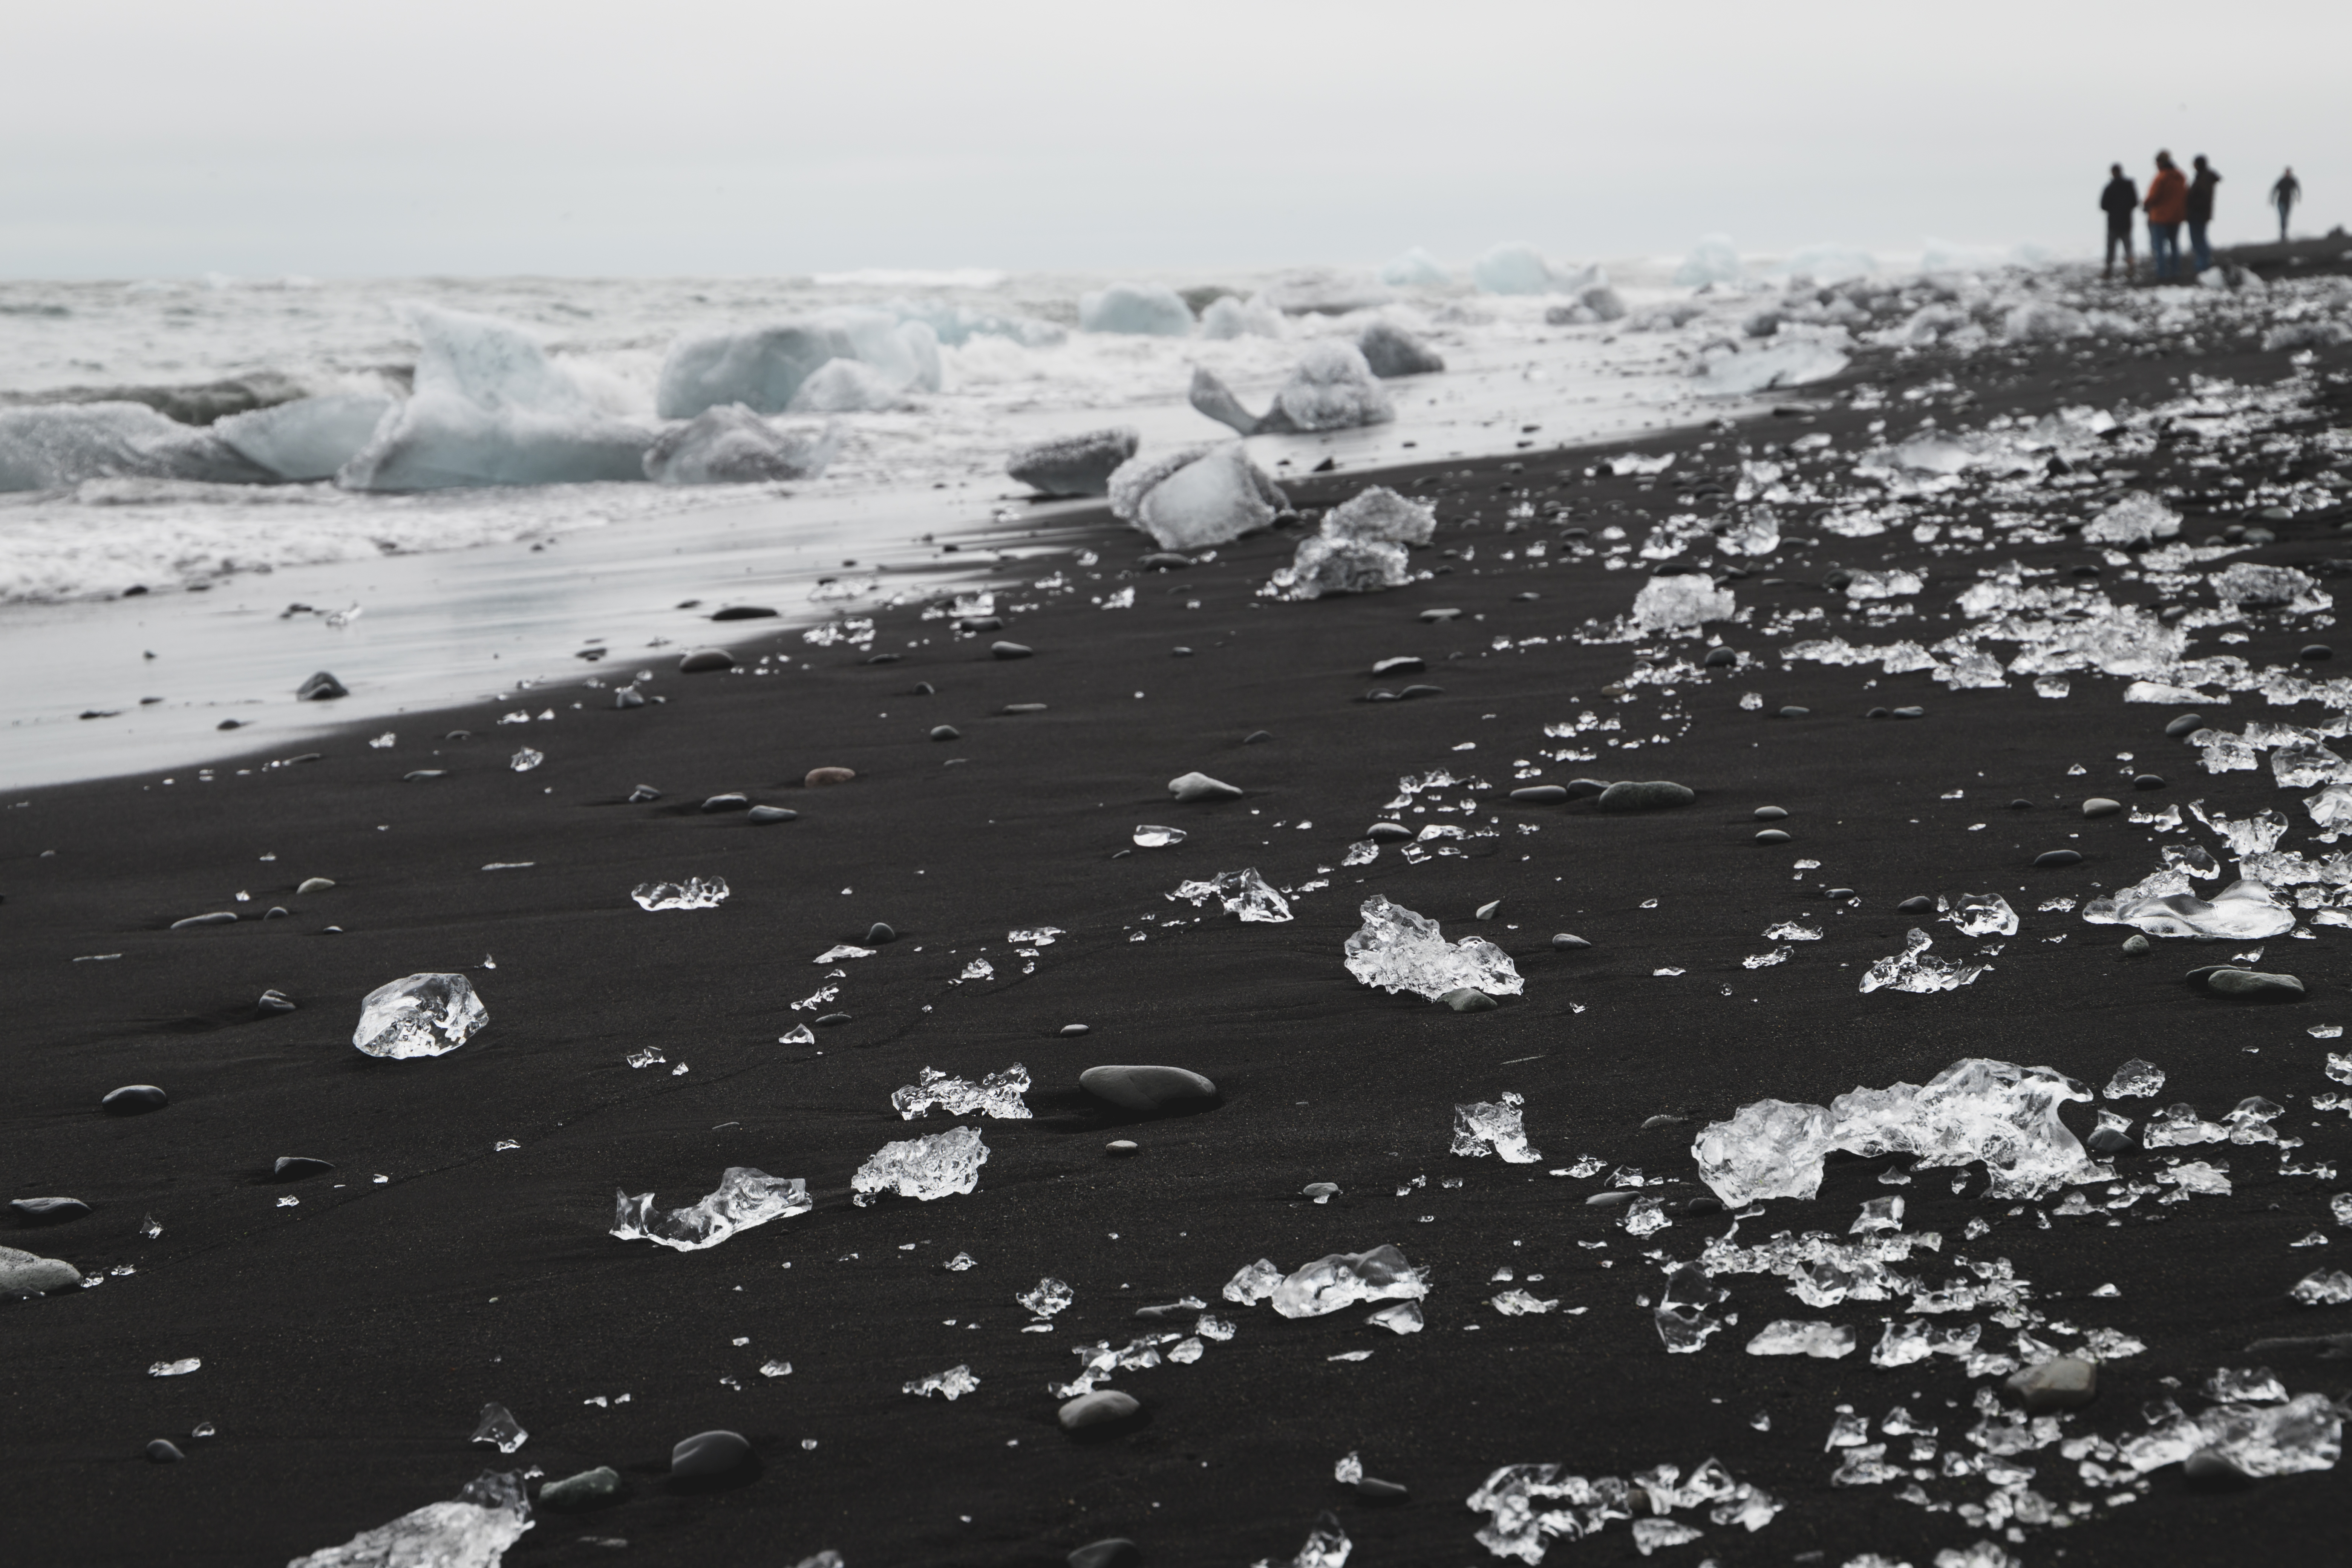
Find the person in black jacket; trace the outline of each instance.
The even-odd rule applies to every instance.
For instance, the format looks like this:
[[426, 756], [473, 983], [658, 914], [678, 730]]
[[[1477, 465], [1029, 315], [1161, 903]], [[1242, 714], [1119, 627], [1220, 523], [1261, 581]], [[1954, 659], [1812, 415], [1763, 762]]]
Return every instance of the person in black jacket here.
[[2133, 277], [2136, 268], [2133, 234], [2134, 216], [2138, 206], [2139, 195], [2135, 183], [2126, 174], [2121, 163], [2111, 164], [2111, 178], [2100, 197], [2100, 205], [2106, 216], [2105, 279], [2114, 278], [2114, 259], [2119, 246], [2126, 258], [2126, 279]]
[[2194, 174], [2189, 183], [2187, 199], [2187, 219], [2190, 236], [2192, 276], [2210, 268], [2213, 260], [2208, 239], [2208, 229], [2213, 216], [2215, 191], [2221, 178], [2211, 167], [2204, 155], [2199, 154], [2192, 161]]
[[2270, 190], [2272, 204], [2277, 211], [2280, 226], [2280, 244], [2289, 242], [2288, 225], [2291, 213], [2302, 195], [2300, 184], [2290, 165]]

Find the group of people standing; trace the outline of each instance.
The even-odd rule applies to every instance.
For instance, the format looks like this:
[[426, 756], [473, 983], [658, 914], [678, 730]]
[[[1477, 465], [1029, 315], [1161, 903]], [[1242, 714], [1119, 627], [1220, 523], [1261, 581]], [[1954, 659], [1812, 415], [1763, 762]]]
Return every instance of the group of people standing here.
[[[2111, 178], [2100, 200], [2108, 219], [2105, 277], [2112, 279], [2117, 249], [2123, 253], [2127, 279], [2137, 271], [2133, 246], [2133, 214], [2145, 212], [2155, 279], [2165, 282], [2181, 277], [2180, 230], [2185, 222], [2190, 240], [2189, 276], [2200, 274], [2214, 265], [2208, 235], [2221, 177], [2202, 153], [2192, 158], [2193, 175], [2183, 174], [2167, 150], [2156, 153], [2157, 172], [2144, 196], [2120, 163], [2111, 164]], [[2281, 243], [2287, 241], [2289, 215], [2301, 195], [2299, 182], [2290, 166], [2270, 190], [2270, 199], [2279, 216]]]

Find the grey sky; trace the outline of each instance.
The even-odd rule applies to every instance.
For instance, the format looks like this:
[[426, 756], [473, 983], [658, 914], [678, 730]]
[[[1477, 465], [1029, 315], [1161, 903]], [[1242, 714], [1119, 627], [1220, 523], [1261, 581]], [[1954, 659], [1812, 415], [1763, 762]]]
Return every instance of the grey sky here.
[[2352, 8], [2339, 0], [1936, 5], [1802, 0], [1607, 7], [1552, 3], [1139, 3], [796, 4], [789, 0], [416, 0], [363, 7], [325, 0], [75, 0], [13, 9], [8, 89], [0, 95], [0, 275], [41, 276], [773, 273], [884, 266], [1151, 270], [1379, 260], [1416, 243], [1456, 261], [1502, 239], [1528, 239], [1563, 258], [1676, 252], [1712, 230], [1753, 251], [1826, 242], [1915, 250], [1927, 238], [2082, 249], [2097, 242], [2096, 192], [2113, 158], [2143, 180], [2155, 147], [2210, 154], [2225, 176], [2217, 238], [2256, 239], [2273, 228], [2261, 195], [2291, 161], [2309, 194], [2303, 228], [2352, 222], [2352, 141], [2343, 122]]

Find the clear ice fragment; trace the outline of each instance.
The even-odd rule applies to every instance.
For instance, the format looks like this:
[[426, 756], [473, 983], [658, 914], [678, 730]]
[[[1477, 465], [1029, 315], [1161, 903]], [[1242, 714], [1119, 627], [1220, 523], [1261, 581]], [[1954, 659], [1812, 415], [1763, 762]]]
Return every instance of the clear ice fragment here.
[[810, 1212], [814, 1205], [803, 1178], [775, 1178], [752, 1167], [727, 1167], [719, 1187], [691, 1206], [661, 1213], [653, 1210], [653, 1192], [632, 1195], [616, 1191], [614, 1225], [610, 1234], [623, 1240], [646, 1239], [683, 1252], [711, 1247], [743, 1229]]
[[1702, 1349], [1707, 1337], [1727, 1326], [1710, 1312], [1727, 1300], [1728, 1292], [1709, 1283], [1706, 1270], [1697, 1263], [1685, 1263], [1670, 1270], [1653, 1315], [1659, 1335], [1669, 1353], [1695, 1353]]
[[954, 1116], [980, 1115], [999, 1120], [1030, 1120], [1033, 1115], [1023, 1098], [1032, 1085], [1024, 1066], [1017, 1063], [1001, 1072], [986, 1075], [978, 1083], [949, 1076], [935, 1068], [924, 1067], [916, 1085], [903, 1087], [894, 1092], [890, 1100], [904, 1121], [917, 1120], [937, 1107]]
[[1455, 1106], [1454, 1138], [1450, 1152], [1457, 1156], [1482, 1157], [1491, 1152], [1508, 1163], [1532, 1163], [1540, 1159], [1540, 1152], [1529, 1147], [1522, 1124], [1524, 1097], [1506, 1090], [1497, 1102], [1483, 1102]]
[[1999, 893], [1961, 893], [1938, 896], [1937, 906], [1939, 917], [1957, 925], [1964, 936], [1978, 937], [2015, 934], [2020, 926], [2015, 911]]
[[364, 1531], [342, 1545], [320, 1550], [291, 1561], [287, 1568], [498, 1568], [505, 1552], [533, 1526], [523, 1472], [484, 1472], [464, 1489], [457, 1500], [427, 1504], [382, 1526]]
[[1842, 1359], [1856, 1349], [1856, 1336], [1850, 1327], [1815, 1321], [1778, 1320], [1769, 1324], [1750, 1340], [1746, 1348], [1748, 1355], [1804, 1355], [1820, 1359]]
[[968, 1194], [976, 1189], [979, 1171], [990, 1154], [977, 1129], [957, 1127], [940, 1133], [886, 1144], [862, 1165], [851, 1179], [857, 1206], [868, 1206], [879, 1194], [891, 1193], [926, 1202], [953, 1194]]
[[1345, 966], [1360, 982], [1393, 993], [1406, 989], [1433, 1001], [1451, 991], [1468, 988], [1492, 995], [1519, 994], [1525, 985], [1509, 957], [1483, 938], [1469, 935], [1452, 944], [1444, 940], [1438, 924], [1377, 894], [1360, 906], [1364, 925], [1344, 943]]
[[[2286, 934], [2295, 924], [2295, 913], [2262, 882], [2245, 879], [2232, 883], [2209, 902], [2186, 890], [2160, 892], [2147, 887], [2168, 874], [2159, 873], [2131, 888], [2085, 901], [2082, 919], [2092, 923], [2124, 923], [2154, 936], [2257, 941]], [[2243, 853], [2267, 854], [2267, 849]]]
[[1560, 1305], [1558, 1299], [1545, 1300], [1538, 1298], [1524, 1289], [1514, 1289], [1500, 1293], [1490, 1299], [1490, 1304], [1502, 1315], [1512, 1317], [1534, 1314], [1546, 1314], [1553, 1311]]
[[2352, 1301], [2352, 1274], [2341, 1269], [2332, 1271], [2321, 1269], [2314, 1271], [2296, 1282], [2289, 1292], [2292, 1299], [2305, 1305], [2338, 1305]]
[[1261, 1258], [1241, 1269], [1223, 1289], [1222, 1295], [1225, 1300], [1244, 1306], [1254, 1305], [1273, 1296], [1285, 1279], [1284, 1272], [1269, 1259]]
[[723, 879], [690, 876], [682, 882], [647, 882], [634, 889], [631, 897], [643, 909], [648, 911], [677, 910], [698, 910], [714, 908], [729, 897], [730, 890]]
[[942, 1372], [908, 1381], [902, 1385], [902, 1393], [927, 1398], [936, 1393], [950, 1402], [977, 1389], [981, 1381], [966, 1364], [960, 1364]]
[[[1427, 1294], [1427, 1284], [1393, 1244], [1385, 1244], [1359, 1254], [1332, 1254], [1306, 1265], [1281, 1280], [1270, 1295], [1276, 1312], [1291, 1319], [1323, 1316], [1360, 1301], [1421, 1299]], [[1228, 1300], [1234, 1299], [1228, 1285]]]
[[1861, 981], [1858, 988], [1865, 994], [1885, 987], [1925, 994], [1951, 989], [1971, 983], [1988, 969], [1989, 965], [1964, 965], [1928, 954], [1933, 939], [1925, 931], [1913, 927], [1906, 934], [1904, 952], [1874, 961]]
[[1759, 1200], [1779, 1197], [1811, 1198], [1818, 1192], [1824, 1156], [1835, 1146], [1830, 1112], [1821, 1106], [1766, 1099], [1740, 1108], [1730, 1121], [1712, 1124], [1696, 1138], [1692, 1152], [1702, 1179], [1727, 1208], [1738, 1209]]
[[1139, 825], [1133, 829], [1132, 841], [1137, 847], [1153, 849], [1174, 847], [1189, 837], [1188, 831], [1170, 826], [1149, 825]]
[[1075, 1293], [1066, 1283], [1047, 1276], [1041, 1279], [1036, 1286], [1015, 1296], [1015, 1302], [1035, 1317], [1049, 1318], [1070, 1306], [1075, 1301]]
[[463, 974], [423, 972], [376, 988], [363, 1000], [361, 1016], [352, 1044], [363, 1053], [379, 1058], [403, 1059], [435, 1057], [458, 1048], [487, 1023], [487, 1010]]
[[1423, 1314], [1419, 1301], [1399, 1301], [1368, 1314], [1365, 1321], [1370, 1324], [1388, 1329], [1400, 1335], [1422, 1331], [1424, 1325]]
[[2117, 1068], [2103, 1092], [2110, 1099], [2152, 1097], [2161, 1089], [2166, 1080], [2166, 1075], [2162, 1069], [2143, 1059], [2132, 1058]]
[[1352, 1450], [1334, 1464], [1334, 1479], [1340, 1484], [1351, 1486], [1363, 1479], [1364, 1472], [1359, 1453]]
[[1244, 922], [1281, 923], [1294, 919], [1289, 905], [1281, 893], [1265, 882], [1255, 867], [1220, 874], [1212, 880], [1187, 880], [1167, 897], [1171, 900], [1181, 899], [1198, 907], [1207, 899], [1216, 898], [1226, 912], [1233, 913]]
[[518, 749], [509, 760], [510, 770], [520, 773], [533, 770], [544, 762], [544, 753], [535, 749], [525, 746]]
[[483, 1406], [479, 1422], [469, 1442], [492, 1444], [503, 1454], [511, 1454], [517, 1451], [528, 1438], [528, 1433], [504, 1405], [489, 1402]]
[[2171, 1105], [2148, 1118], [2141, 1141], [2144, 1147], [2156, 1148], [2224, 1142], [2230, 1137], [2229, 1130], [2214, 1123], [2204, 1121], [2190, 1104], [2182, 1102]]

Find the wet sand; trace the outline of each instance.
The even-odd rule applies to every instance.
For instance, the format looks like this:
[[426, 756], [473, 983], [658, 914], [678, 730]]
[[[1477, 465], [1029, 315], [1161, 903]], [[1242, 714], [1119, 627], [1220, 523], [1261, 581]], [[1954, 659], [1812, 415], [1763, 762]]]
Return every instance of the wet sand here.
[[[2035, 1564], [2324, 1559], [2342, 1530], [2338, 1472], [2193, 1493], [2175, 1465], [2120, 1507], [2052, 1447], [2021, 1456], [2042, 1493], [2090, 1516], [2016, 1542], [1873, 1487], [1834, 1488], [1823, 1440], [1841, 1405], [1874, 1419], [1899, 1402], [1965, 1452], [1974, 1384], [1948, 1357], [1882, 1371], [1865, 1354], [1899, 1301], [1807, 1310], [1768, 1276], [1724, 1277], [1739, 1319], [1696, 1355], [1667, 1355], [1643, 1298], [1729, 1220], [1689, 1214], [1642, 1241], [1583, 1202], [1610, 1180], [1546, 1175], [1588, 1152], [1694, 1198], [1692, 1134], [1759, 1097], [1819, 1101], [1982, 1056], [2051, 1066], [2096, 1087], [2136, 1055], [2170, 1074], [2164, 1094], [2217, 1118], [2250, 1094], [2286, 1104], [2298, 1162], [2352, 1169], [2352, 1129], [2307, 1109], [2327, 1047], [2306, 1026], [2348, 1020], [2344, 932], [2267, 944], [2309, 999], [2258, 1008], [2192, 993], [2181, 974], [2223, 953], [2183, 942], [2127, 960], [2118, 929], [2033, 910], [2137, 879], [2157, 855], [2147, 829], [2076, 809], [2085, 794], [2291, 810], [2264, 772], [2211, 776], [2117, 680], [2077, 673], [2065, 700], [1773, 659], [1683, 689], [1672, 742], [1542, 772], [1684, 782], [1692, 806], [1626, 817], [1503, 798], [1550, 725], [1590, 709], [1662, 731], [1655, 699], [1610, 705], [1637, 645], [1577, 642], [1580, 624], [1623, 614], [1642, 574], [1501, 557], [1507, 505], [1559, 498], [1592, 530], [1677, 510], [1672, 479], [1587, 477], [1599, 451], [1530, 448], [1517, 458], [1381, 473], [1409, 493], [1445, 472], [1433, 582], [1301, 605], [1255, 595], [1295, 536], [1260, 535], [1184, 572], [1136, 572], [1150, 542], [1097, 513], [1060, 525], [1101, 576], [973, 637], [907, 608], [876, 617], [887, 665], [789, 633], [737, 645], [793, 662], [775, 675], [659, 675], [660, 704], [615, 712], [605, 691], [554, 689], [331, 737], [314, 763], [44, 788], [1, 813], [8, 1195], [72, 1194], [94, 1213], [0, 1239], [119, 1279], [11, 1306], [0, 1470], [17, 1562], [77, 1564], [282, 1563], [450, 1496], [483, 1468], [618, 1468], [624, 1497], [584, 1515], [543, 1510], [508, 1562], [669, 1563], [1050, 1564], [1084, 1542], [1127, 1535], [1156, 1563], [1286, 1562], [1329, 1508], [1364, 1564], [1488, 1562], [1463, 1500], [1499, 1465], [1547, 1461], [1591, 1477], [1715, 1459], [1786, 1505], [1760, 1532], [1712, 1524], [1665, 1563], [1913, 1562], [1987, 1538]], [[2041, 1225], [1938, 1170], [1884, 1186], [1887, 1159], [1834, 1161], [1816, 1202], [1778, 1204], [1741, 1233], [1846, 1228], [1860, 1203], [1899, 1192], [1942, 1259], [2009, 1258], [2050, 1315], [2141, 1338], [2067, 1432], [2136, 1436], [2144, 1402], [2193, 1393], [2257, 1337], [2342, 1331], [2347, 1310], [2294, 1305], [2340, 1181], [2273, 1174], [2273, 1150], [2223, 1146], [2234, 1194]], [[974, 1079], [1018, 1061], [1032, 1073], [1034, 1121], [977, 1122], [992, 1153], [971, 1195], [853, 1206], [849, 1176], [883, 1142], [957, 1124], [898, 1120], [888, 1096], [928, 1066]], [[1504, 948], [1528, 984], [1496, 1011], [1460, 1015], [1352, 981], [1339, 952], [1375, 892]], [[2184, 370], [2270, 381], [2281, 354], [2095, 364], [2058, 355], [1982, 362], [1921, 403], [1948, 422], [2161, 395]], [[1432, 1275], [1425, 1332], [1396, 1337], [1351, 1310], [1297, 1322], [1217, 1300], [1237, 1269], [1384, 1244]], [[1149, 1422], [1109, 1443], [1070, 1442], [1046, 1388], [1077, 1373], [1071, 1347], [1151, 1331], [1134, 1310], [1192, 1294], [1238, 1327], [1195, 1363], [1119, 1373]], [[816, 1208], [689, 1255], [608, 1237], [615, 1188], [688, 1205], [737, 1163], [807, 1180]], [[1897, 900], [1990, 887], [2025, 919], [1976, 984], [1934, 995], [1855, 989], [1916, 923], [1955, 956], [1968, 944]], [[490, 1024], [449, 1057], [378, 1062], [348, 1043], [362, 996], [401, 974], [465, 972]], [[1633, 444], [1719, 473], [1733, 449], [1819, 430], [1853, 449], [1874, 414], [1837, 401], [1855, 380], [1897, 391], [1954, 373], [1876, 361], [1750, 425]], [[1444, 767], [1493, 784], [1452, 821], [1497, 830], [1420, 863], [1339, 864], [1407, 775]], [[1788, 548], [1735, 587], [1743, 605], [1813, 606], [1832, 564], [1921, 566], [1953, 591], [1994, 553], [1935, 560], [1900, 533]], [[1174, 1063], [1216, 1080], [1215, 1108], [1153, 1121], [1113, 1111], [1076, 1088], [1085, 1067]], [[1180, 881], [1249, 866], [1297, 894], [1290, 924], [1243, 924], [1164, 898]], [[1448, 1156], [1453, 1108], [1521, 1093], [1537, 1165]], [[750, 1437], [762, 1470], [733, 1489], [688, 1493], [666, 1479], [671, 1444], [710, 1427]], [[1841, 1362], [1748, 1357], [1740, 1347], [1780, 1316], [1850, 1323], [1866, 1350]], [[2337, 514], [2301, 517], [2248, 559], [2308, 566], [2340, 552]], [[694, 874], [729, 881], [715, 911], [645, 913], [629, 889]], [[820, 953], [880, 921], [900, 931], [815, 1007]], [[531, 1436], [511, 1460], [466, 1441], [486, 1401], [509, 1405]], [[1349, 1449], [1411, 1499], [1370, 1505], [1331, 1479]], [[1196, 768], [1244, 788], [1240, 801], [1172, 805], [1164, 781]], [[1076, 1300], [1038, 1335], [1012, 1298], [1050, 1275]], [[2271, 1359], [2291, 1393], [2345, 1394], [2341, 1363]], [[1783, 965], [1743, 968], [1788, 919], [1828, 928]], [[1561, 1311], [1510, 1319], [1487, 1305], [1500, 1268]], [[140, 1081], [167, 1089], [168, 1110], [114, 1120], [99, 1097]], [[1548, 1561], [1637, 1561], [1622, 1521]], [[800, 816], [764, 827], [698, 803], [737, 790]], [[962, 1363], [982, 1385], [951, 1405], [899, 1385]], [[1344, 470], [1295, 485], [1302, 507], [1343, 500], [1370, 477]], [[181, 916], [276, 905], [288, 918], [169, 931]], [[2261, 625], [2237, 654], [2290, 662], [2302, 635]], [[2097, 558], [2071, 541], [2000, 552], [2060, 570]], [[1181, 847], [1122, 854], [1142, 823], [1184, 827]], [[331, 1174], [273, 1183], [278, 1155], [331, 1160]], [[1059, 926], [1028, 973], [1007, 931]], [[1927, 1482], [1938, 1503], [1981, 1500], [1983, 1479]], [[1361, 700], [1416, 680], [1443, 689], [1412, 702]], [[1428, 671], [1374, 679], [1374, 661], [1403, 654]], [[188, 1450], [176, 1466], [141, 1458], [159, 1436]], [[849, 785], [803, 786], [817, 766], [856, 769]], [[835, 1010], [812, 1047], [777, 1037]], [[1754, 842], [1767, 804], [1793, 841]]]

